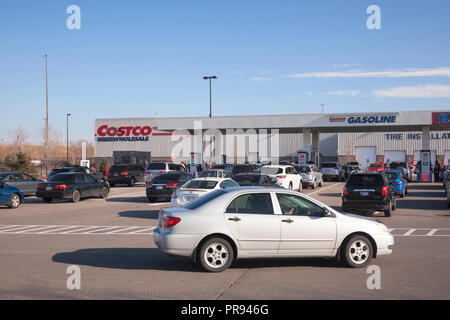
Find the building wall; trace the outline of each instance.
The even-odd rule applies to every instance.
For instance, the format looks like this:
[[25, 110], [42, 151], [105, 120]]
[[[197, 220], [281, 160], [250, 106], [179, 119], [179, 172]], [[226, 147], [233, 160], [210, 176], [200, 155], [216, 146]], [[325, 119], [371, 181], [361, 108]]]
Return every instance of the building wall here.
[[[377, 146], [377, 155], [384, 155], [385, 151], [394, 150], [402, 150], [406, 151], [407, 156], [413, 155], [414, 151], [421, 150], [422, 146], [421, 132], [399, 132], [385, 133], [381, 132], [361, 133], [356, 132], [352, 133], [340, 133], [338, 140], [338, 155], [355, 155], [355, 147], [360, 146]], [[430, 149], [436, 151], [438, 155], [443, 155], [446, 150], [450, 150], [450, 131], [433, 131], [431, 134]]]

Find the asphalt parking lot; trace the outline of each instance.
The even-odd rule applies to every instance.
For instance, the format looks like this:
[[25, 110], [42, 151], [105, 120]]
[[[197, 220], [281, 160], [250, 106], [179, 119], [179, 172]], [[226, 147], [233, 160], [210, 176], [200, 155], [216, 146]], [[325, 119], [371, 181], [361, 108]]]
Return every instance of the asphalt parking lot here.
[[[113, 188], [108, 199], [86, 199], [78, 203], [58, 202], [47, 204], [36, 198], [27, 198], [24, 205], [15, 210], [0, 207], [0, 299], [229, 299], [450, 299], [450, 212], [447, 208], [441, 184], [424, 184], [410, 183], [408, 197], [397, 200], [397, 209], [389, 219], [380, 214], [374, 215], [391, 229], [396, 241], [393, 254], [372, 260], [371, 265], [379, 266], [381, 273], [381, 289], [367, 289], [368, 269], [353, 269], [342, 267], [333, 260], [311, 259], [271, 259], [241, 260], [225, 272], [217, 274], [206, 273], [189, 259], [166, 256], [154, 246], [151, 229], [156, 226], [159, 209], [169, 203], [147, 203], [144, 185]], [[343, 183], [328, 182], [321, 188], [304, 192], [335, 208], [339, 208]], [[81, 289], [69, 290], [65, 284], [69, 276], [66, 271], [70, 265], [79, 266], [81, 271]]]

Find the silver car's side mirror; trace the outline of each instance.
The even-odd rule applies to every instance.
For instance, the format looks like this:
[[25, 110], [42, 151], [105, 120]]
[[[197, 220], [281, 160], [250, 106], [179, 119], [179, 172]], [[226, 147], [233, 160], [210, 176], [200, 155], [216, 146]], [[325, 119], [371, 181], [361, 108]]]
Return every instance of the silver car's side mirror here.
[[323, 210], [324, 217], [331, 217], [335, 216], [333, 214], [329, 209], [325, 208]]

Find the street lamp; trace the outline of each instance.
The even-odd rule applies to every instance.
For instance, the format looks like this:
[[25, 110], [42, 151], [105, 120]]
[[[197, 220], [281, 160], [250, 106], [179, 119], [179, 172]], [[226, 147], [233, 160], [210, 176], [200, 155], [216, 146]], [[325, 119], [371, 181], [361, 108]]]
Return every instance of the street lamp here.
[[210, 112], [209, 117], [212, 118], [212, 94], [211, 83], [211, 79], [217, 79], [217, 76], [204, 76], [203, 79], [205, 80], [209, 80], [210, 88]]
[[67, 135], [66, 139], [67, 149], [67, 153], [66, 164], [69, 165], [69, 121], [68, 123], [69, 116], [70, 116], [72, 115], [68, 113], [66, 116], [67, 124]]

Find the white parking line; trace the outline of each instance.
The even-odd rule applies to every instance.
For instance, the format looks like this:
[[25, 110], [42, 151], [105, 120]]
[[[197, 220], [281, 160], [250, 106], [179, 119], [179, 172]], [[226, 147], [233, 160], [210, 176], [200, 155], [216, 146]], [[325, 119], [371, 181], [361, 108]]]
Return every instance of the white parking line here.
[[0, 232], [9, 232], [25, 229], [36, 227], [38, 227], [38, 225], [31, 225], [27, 226], [16, 226], [12, 228], [1, 230]]
[[23, 233], [33, 231], [33, 232], [39, 230], [51, 228], [56, 227], [58, 227], [53, 225], [54, 226], [40, 226], [36, 228], [27, 229], [16, 232], [14, 232], [18, 234]]
[[310, 193], [304, 193], [309, 196], [310, 196], [319, 192], [321, 192], [327, 189], [331, 188], [340, 184], [341, 183], [336, 183], [334, 184], [333, 184], [329, 186], [322, 188], [314, 192]]
[[117, 235], [151, 235], [156, 226], [100, 226], [60, 225], [3, 225], [0, 231], [0, 235], [13, 234], [18, 234], [25, 235], [29, 234], [40, 235]]
[[120, 232], [128, 230], [132, 229], [135, 229], [139, 227], [126, 227], [128, 228], [124, 228], [116, 230], [110, 232], [106, 232], [106, 234], [122, 233]]
[[[390, 228], [392, 229], [387, 229], [396, 237], [450, 237], [450, 228], [396, 228]], [[439, 233], [440, 231], [440, 234], [436, 234]], [[401, 233], [396, 233], [399, 232]]]
[[403, 236], [409, 236], [417, 230], [418, 229], [410, 229], [410, 230], [403, 234]]

